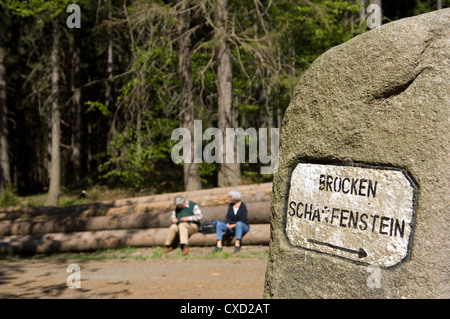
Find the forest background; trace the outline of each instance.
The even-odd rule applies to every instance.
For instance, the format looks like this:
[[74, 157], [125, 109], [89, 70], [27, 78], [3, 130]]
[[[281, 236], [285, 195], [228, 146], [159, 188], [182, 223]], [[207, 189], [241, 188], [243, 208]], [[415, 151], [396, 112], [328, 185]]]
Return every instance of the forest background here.
[[[372, 3], [380, 4], [384, 23], [450, 6], [450, 0], [402, 0], [396, 1], [366, 0], [174, 0], [170, 1], [132, 0], [28, 0], [0, 0], [0, 206], [23, 204], [35, 206], [76, 204], [85, 200], [77, 197], [84, 188], [90, 201], [112, 196], [110, 190], [120, 189], [123, 195], [140, 195], [272, 181], [272, 175], [260, 175], [261, 163], [223, 164], [193, 163], [175, 164], [171, 159], [171, 149], [177, 141], [171, 140], [171, 134], [178, 126], [192, 131], [194, 119], [202, 121], [203, 128], [216, 127], [223, 131], [226, 127], [257, 128], [279, 128], [298, 79], [315, 59], [327, 50], [357, 35], [368, 31], [366, 7]], [[68, 29], [66, 7], [73, 3], [80, 6], [81, 28]], [[71, 194], [70, 200], [62, 201], [63, 194]], [[25, 196], [37, 199], [23, 202]]]

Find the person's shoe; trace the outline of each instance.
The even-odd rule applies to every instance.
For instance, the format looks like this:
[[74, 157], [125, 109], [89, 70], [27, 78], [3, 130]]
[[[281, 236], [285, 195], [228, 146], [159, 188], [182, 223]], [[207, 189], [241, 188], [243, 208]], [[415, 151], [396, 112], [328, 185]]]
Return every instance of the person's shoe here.
[[162, 252], [163, 253], [167, 253], [173, 250], [173, 247], [169, 246], [165, 246]]
[[213, 249], [213, 253], [221, 252], [222, 250], [223, 249], [216, 246], [214, 250]]
[[234, 249], [234, 253], [238, 253], [240, 251], [241, 247], [239, 246], [235, 246]]
[[182, 250], [182, 255], [185, 256], [189, 254], [189, 246], [185, 245], [184, 246]]

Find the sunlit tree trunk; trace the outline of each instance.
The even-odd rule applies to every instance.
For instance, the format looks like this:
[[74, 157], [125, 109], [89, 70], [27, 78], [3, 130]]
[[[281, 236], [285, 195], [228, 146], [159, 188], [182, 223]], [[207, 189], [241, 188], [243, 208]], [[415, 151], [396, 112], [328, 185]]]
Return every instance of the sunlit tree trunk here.
[[[228, 0], [219, 0], [217, 7], [217, 26], [216, 35], [219, 40], [219, 44], [216, 50], [217, 72], [216, 77], [216, 81], [218, 97], [218, 127], [222, 132], [225, 141], [225, 136], [226, 128], [234, 128], [236, 124], [235, 116], [232, 101], [233, 94], [232, 77], [232, 69], [230, 49], [226, 38], [228, 14]], [[224, 142], [223, 153], [223, 163], [219, 165], [218, 182], [218, 187], [234, 186], [241, 183], [240, 165], [236, 160], [236, 151], [235, 154], [235, 159], [233, 163], [226, 163], [226, 147]]]
[[81, 92], [79, 88], [80, 70], [80, 44], [79, 33], [75, 29], [72, 35], [72, 59], [71, 82], [71, 89], [73, 96], [71, 107], [73, 116], [72, 121], [71, 139], [72, 149], [72, 154], [71, 158], [72, 166], [72, 187], [79, 187], [81, 184], [82, 173], [81, 168], [81, 142], [82, 138], [81, 136], [82, 130], [81, 107]]
[[106, 88], [106, 106], [109, 111], [113, 113], [114, 102], [113, 87], [113, 66], [114, 62], [113, 55], [113, 43], [112, 20], [112, 5], [111, 0], [108, 3], [108, 22], [107, 31], [108, 39], [107, 62], [107, 70], [108, 78]]
[[[182, 13], [179, 28], [180, 39], [179, 56], [180, 91], [180, 126], [189, 130], [193, 138], [194, 134], [194, 116], [193, 91], [191, 64], [190, 56], [191, 38], [189, 31], [190, 27], [190, 14], [187, 10], [187, 1], [183, 1], [181, 8]], [[191, 163], [184, 163], [184, 185], [186, 191], [202, 189], [202, 186], [199, 171], [199, 167], [192, 158]], [[191, 154], [194, 154], [194, 140], [192, 137], [191, 142]]]
[[380, 22], [380, 26], [382, 23], [382, 19], [383, 15], [382, 10], [382, 0], [370, 0], [370, 4], [375, 4], [379, 5], [381, 11], [380, 14], [381, 17]]
[[10, 171], [9, 157], [8, 138], [8, 112], [6, 96], [6, 83], [5, 76], [3, 40], [3, 19], [1, 9], [0, 12], [0, 192], [7, 187], [8, 187], [11, 182]]
[[60, 124], [59, 91], [59, 63], [58, 59], [59, 51], [59, 38], [60, 36], [57, 22], [53, 20], [53, 43], [51, 55], [51, 65], [52, 69], [51, 82], [51, 152], [50, 175], [50, 183], [49, 190], [45, 205], [48, 206], [57, 206], [60, 189], [61, 170], [60, 163], [61, 158], [60, 149], [60, 141], [61, 137]]

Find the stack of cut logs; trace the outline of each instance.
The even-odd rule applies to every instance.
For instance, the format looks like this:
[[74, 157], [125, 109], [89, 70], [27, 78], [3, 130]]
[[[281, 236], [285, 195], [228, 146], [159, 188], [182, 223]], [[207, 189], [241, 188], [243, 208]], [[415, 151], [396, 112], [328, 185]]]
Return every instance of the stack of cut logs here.
[[[200, 206], [203, 216], [203, 222], [218, 220], [225, 221], [227, 209], [228, 192], [234, 188], [230, 187], [158, 195], [65, 207], [13, 208], [0, 208], [0, 254], [29, 254], [51, 252], [84, 251], [131, 246], [138, 247], [160, 246], [164, 245], [170, 224], [174, 197], [180, 195], [195, 202]], [[242, 245], [267, 245], [270, 237], [270, 228], [269, 224], [272, 183], [237, 186], [248, 209], [248, 219], [250, 226], [250, 231], [243, 237]], [[208, 234], [196, 233], [190, 237], [190, 246], [201, 246], [216, 245], [215, 234]]]

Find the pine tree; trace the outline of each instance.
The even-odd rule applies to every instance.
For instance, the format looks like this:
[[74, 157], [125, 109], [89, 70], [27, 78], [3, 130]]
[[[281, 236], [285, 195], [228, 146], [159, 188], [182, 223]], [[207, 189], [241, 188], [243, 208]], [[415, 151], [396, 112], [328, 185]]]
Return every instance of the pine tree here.
[[4, 61], [5, 57], [3, 36], [4, 38], [4, 29], [3, 22], [4, 18], [2, 15], [2, 8], [0, 5], [0, 192], [10, 186], [11, 183], [9, 157], [8, 129], [8, 112], [7, 101], [5, 73]]

